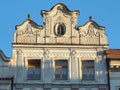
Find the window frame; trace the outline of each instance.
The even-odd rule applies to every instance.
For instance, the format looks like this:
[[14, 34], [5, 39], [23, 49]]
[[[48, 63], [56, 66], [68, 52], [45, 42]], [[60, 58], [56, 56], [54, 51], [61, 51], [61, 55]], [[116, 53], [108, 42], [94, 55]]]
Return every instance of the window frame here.
[[[41, 59], [29, 59], [28, 58], [27, 63], [26, 75], [26, 79], [29, 80], [41, 80], [41, 69], [42, 71], [41, 66], [42, 66], [41, 63]], [[29, 68], [33, 67], [33, 69], [34, 69], [38, 68], [37, 64], [36, 66], [30, 66], [29, 65], [29, 61], [39, 61], [39, 63], [40, 67], [39, 65], [40, 72], [39, 76], [40, 74], [40, 78], [39, 79], [35, 78], [28, 78], [28, 71], [29, 67], [31, 67]], [[32, 74], [35, 75], [35, 74], [36, 73]], [[35, 73], [35, 70], [34, 71]]]
[[[68, 67], [69, 67], [68, 64], [68, 60], [66, 59], [56, 59], [58, 60], [54, 60], [54, 80], [68, 80], [68, 76], [69, 72], [68, 70], [69, 70]], [[67, 70], [66, 74], [67, 72], [66, 76], [67, 74], [67, 79], [63, 79], [62, 76], [62, 69], [65, 68], [67, 69]], [[66, 61], [67, 65], [65, 66], [57, 66], [56, 63], [58, 61]], [[60, 79], [58, 78], [56, 78], [56, 68], [60, 68]]]
[[[54, 33], [55, 31], [55, 35], [60, 36], [61, 36], [65, 35], [66, 31], [66, 27], [64, 23], [58, 23], [57, 25], [56, 23], [54, 30], [55, 28]], [[59, 28], [62, 27], [62, 28], [59, 32]], [[63, 29], [63, 30], [62, 31], [62, 29]], [[63, 33], [62, 34], [62, 32], [63, 32]]]
[[[94, 60], [81, 60], [81, 76], [82, 78], [81, 79], [85, 81], [90, 81], [88, 80], [92, 81], [90, 80], [95, 80], [95, 62]], [[93, 69], [94, 77], [94, 78], [90, 78], [90, 75], [89, 77], [85, 79], [84, 77], [83, 79], [83, 68], [86, 68], [87, 70], [91, 68]], [[91, 62], [89, 61], [93, 62], [93, 66], [83, 66], [83, 62]]]

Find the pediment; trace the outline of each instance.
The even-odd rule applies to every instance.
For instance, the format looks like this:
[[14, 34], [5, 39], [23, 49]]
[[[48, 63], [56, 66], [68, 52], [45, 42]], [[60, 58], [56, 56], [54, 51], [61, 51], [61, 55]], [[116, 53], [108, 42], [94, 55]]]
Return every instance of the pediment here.
[[78, 27], [78, 30], [86, 30], [83, 28], [88, 28], [90, 25], [94, 27], [96, 29], [101, 30], [105, 30], [105, 27], [103, 26], [98, 25], [95, 21], [88, 21], [85, 25], [81, 26]]
[[61, 12], [65, 15], [71, 16], [72, 15], [76, 15], [77, 13], [77, 17], [79, 15], [79, 11], [78, 10], [72, 11], [71, 11], [66, 7], [68, 6], [63, 5], [65, 4], [60, 3], [56, 4], [56, 5], [52, 7], [50, 11], [42, 10], [41, 13], [43, 17], [50, 17], [54, 16], [59, 12]]
[[40, 26], [30, 19], [30, 17], [27, 17], [29, 18], [20, 25], [17, 25], [16, 27], [16, 31], [14, 39], [14, 42], [19, 43], [38, 43], [39, 41], [38, 42], [38, 37], [39, 37], [43, 36], [43, 32], [44, 30], [42, 26]]
[[85, 24], [86, 25], [80, 26], [78, 27], [78, 31], [79, 31], [81, 36], [88, 36], [89, 37], [98, 36], [102, 35], [103, 37], [104, 33], [105, 27], [98, 25], [95, 21], [91, 20], [89, 21]]
[[43, 27], [38, 25], [38, 24], [31, 20], [29, 16], [28, 15], [28, 19], [21, 24], [20, 25], [16, 25], [17, 34], [19, 35], [26, 36], [35, 36], [37, 32], [41, 32], [39, 31], [43, 30]]
[[90, 20], [82, 26], [80, 26], [76, 29], [77, 22], [79, 14], [79, 11], [70, 11], [64, 4], [60, 3], [58, 3], [49, 10], [49, 11], [44, 10], [43, 9], [41, 13], [43, 17], [45, 26], [44, 27], [40, 26], [33, 21], [32, 21], [30, 17], [28, 15], [28, 19], [21, 24], [16, 26], [16, 32], [14, 35], [14, 44], [75, 44], [96, 45], [107, 45], [107, 36], [106, 36], [104, 31], [105, 29], [105, 27], [99, 25], [94, 21], [93, 21], [91, 16], [90, 19]]
[[28, 19], [23, 22], [22, 24], [18, 25], [16, 25], [16, 30], [21, 30], [26, 27], [29, 26], [30, 26], [37, 29], [43, 29], [43, 27], [39, 25], [32, 20], [28, 18]]

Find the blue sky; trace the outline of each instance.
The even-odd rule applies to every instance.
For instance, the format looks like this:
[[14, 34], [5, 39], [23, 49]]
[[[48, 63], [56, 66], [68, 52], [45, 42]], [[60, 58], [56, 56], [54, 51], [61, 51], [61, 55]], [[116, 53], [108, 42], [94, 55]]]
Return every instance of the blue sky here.
[[70, 10], [75, 11], [73, 10], [78, 10], [80, 11], [80, 15], [78, 19], [78, 26], [84, 25], [89, 19], [89, 16], [92, 16], [94, 21], [98, 23], [99, 25], [104, 26], [105, 26], [105, 33], [107, 34], [108, 38], [109, 48], [116, 49], [120, 49], [120, 40], [119, 42], [120, 36], [120, 28], [119, 30], [120, 22], [120, 0], [0, 0], [0, 49], [4, 52], [6, 56], [11, 57], [12, 55], [12, 49], [13, 35], [15, 31], [15, 26], [20, 24], [27, 19], [27, 15], [30, 14], [33, 21], [40, 25], [43, 25], [43, 19], [40, 13], [42, 9], [43, 10], [50, 10], [53, 6], [59, 2], [60, 2], [66, 5]]

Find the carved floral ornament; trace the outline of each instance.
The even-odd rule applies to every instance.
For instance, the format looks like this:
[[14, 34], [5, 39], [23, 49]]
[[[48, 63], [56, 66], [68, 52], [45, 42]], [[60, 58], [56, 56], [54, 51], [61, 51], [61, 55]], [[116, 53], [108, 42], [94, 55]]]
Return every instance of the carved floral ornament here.
[[[14, 38], [15, 42], [23, 44], [26, 43], [26, 44], [29, 43], [35, 44], [33, 43], [44, 44], [63, 44], [96, 44], [103, 42], [101, 41], [106, 41], [103, 39], [107, 39], [104, 33], [104, 28], [100, 26], [92, 20], [92, 18], [83, 26], [79, 26], [77, 30], [76, 28], [77, 20], [79, 13], [79, 11], [70, 11], [67, 7], [60, 3], [56, 5], [49, 11], [42, 11], [42, 13], [44, 20], [45, 24], [44, 28], [40, 26], [34, 22], [32, 21], [30, 17], [28, 17], [28, 21], [27, 19], [23, 24], [17, 26], [17, 31]], [[101, 37], [105, 37], [105, 38], [100, 39]], [[46, 39], [46, 36], [50, 36], [48, 37]], [[48, 35], [49, 34], [51, 35]], [[91, 38], [92, 37], [94, 38]]]
[[40, 30], [35, 29], [34, 31], [32, 27], [29, 23], [28, 25], [25, 25], [27, 26], [22, 29], [18, 30], [17, 29], [17, 33], [18, 37], [19, 35], [28, 36], [36, 36], [36, 35]]
[[78, 53], [78, 51], [71, 48], [68, 48], [68, 50], [62, 51], [55, 51], [57, 50], [53, 51], [48, 50], [50, 49], [42, 48], [42, 50], [32, 50], [22, 51], [21, 49], [17, 49], [17, 54], [20, 55], [22, 54], [23, 55], [26, 57], [40, 57], [44, 55], [45, 56], [52, 56], [56, 57], [54, 56], [59, 57], [63, 56], [68, 57], [74, 55], [76, 55], [82, 57], [95, 57], [96, 56], [96, 52], [91, 52], [79, 51]]
[[92, 24], [90, 24], [86, 30], [87, 31], [80, 29], [82, 28], [78, 28], [80, 35], [80, 36], [84, 37], [88, 36], [86, 37], [104, 37], [104, 33], [100, 32], [100, 30], [95, 28], [96, 27]]
[[42, 10], [42, 12], [41, 13], [44, 18], [47, 17], [54, 17], [58, 12], [59, 14], [62, 13], [64, 15], [62, 16], [69, 17], [74, 16], [74, 15], [78, 16], [79, 15], [79, 11], [78, 10], [74, 11], [70, 11], [67, 7], [67, 6], [61, 3], [58, 3], [58, 4], [53, 7], [52, 7], [50, 11]]

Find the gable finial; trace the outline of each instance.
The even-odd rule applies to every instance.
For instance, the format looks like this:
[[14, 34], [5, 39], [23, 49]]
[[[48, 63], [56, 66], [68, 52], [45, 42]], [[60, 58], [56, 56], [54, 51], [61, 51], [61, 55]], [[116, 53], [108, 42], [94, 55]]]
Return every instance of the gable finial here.
[[30, 14], [28, 14], [28, 20], [32, 19], [30, 18]]
[[89, 17], [90, 21], [92, 21], [92, 16]]

